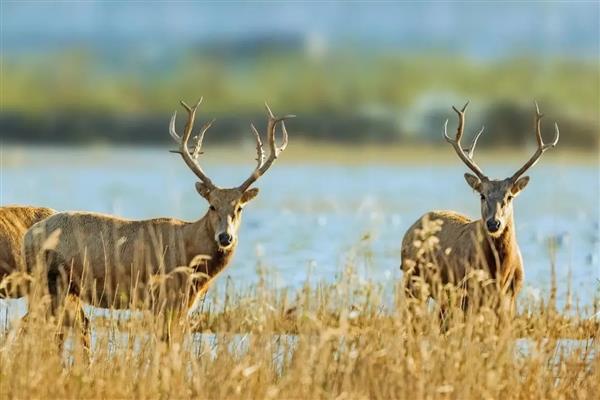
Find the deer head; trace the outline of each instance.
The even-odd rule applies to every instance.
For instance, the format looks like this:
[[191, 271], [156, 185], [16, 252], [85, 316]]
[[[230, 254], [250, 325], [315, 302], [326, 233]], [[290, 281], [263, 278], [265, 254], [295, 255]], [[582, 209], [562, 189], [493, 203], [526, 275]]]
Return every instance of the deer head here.
[[465, 178], [470, 187], [480, 194], [482, 221], [488, 233], [494, 237], [500, 236], [506, 227], [508, 221], [512, 220], [513, 210], [512, 201], [526, 186], [531, 178], [522, 175], [536, 163], [544, 152], [550, 148], [555, 147], [559, 139], [559, 129], [555, 122], [555, 136], [553, 142], [544, 144], [541, 133], [541, 119], [544, 115], [540, 113], [537, 103], [535, 103], [536, 111], [534, 124], [537, 143], [537, 150], [529, 160], [516, 172], [510, 177], [500, 180], [489, 179], [481, 170], [473, 160], [473, 156], [477, 141], [483, 131], [483, 127], [475, 136], [470, 148], [463, 148], [461, 144], [465, 120], [465, 113], [468, 101], [461, 110], [452, 107], [458, 116], [458, 126], [455, 139], [450, 138], [447, 133], [447, 119], [444, 126], [444, 137], [452, 146], [459, 157], [475, 175], [466, 172]]
[[[288, 142], [288, 135], [285, 127], [284, 120], [295, 116], [287, 115], [283, 117], [276, 117], [266, 103], [267, 117], [267, 137], [269, 142], [270, 152], [269, 156], [266, 160], [259, 133], [252, 123], [251, 128], [256, 140], [257, 166], [251, 175], [240, 186], [233, 188], [218, 188], [204, 172], [198, 162], [198, 158], [202, 153], [202, 144], [205, 133], [211, 126], [215, 119], [207, 122], [193, 139], [195, 143], [188, 145], [192, 132], [197, 109], [202, 101], [202, 97], [195, 106], [191, 107], [181, 100], [181, 104], [188, 113], [188, 119], [182, 136], [178, 135], [175, 130], [176, 112], [171, 117], [169, 133], [179, 145], [179, 150], [173, 152], [180, 154], [186, 164], [199, 179], [196, 185], [196, 190], [209, 204], [208, 221], [216, 243], [221, 250], [226, 250], [234, 246], [237, 241], [237, 233], [241, 219], [243, 206], [256, 197], [259, 192], [258, 188], [249, 188], [257, 179], [265, 173], [286, 147]], [[275, 128], [280, 123], [283, 135], [283, 143], [278, 147], [275, 140]]]

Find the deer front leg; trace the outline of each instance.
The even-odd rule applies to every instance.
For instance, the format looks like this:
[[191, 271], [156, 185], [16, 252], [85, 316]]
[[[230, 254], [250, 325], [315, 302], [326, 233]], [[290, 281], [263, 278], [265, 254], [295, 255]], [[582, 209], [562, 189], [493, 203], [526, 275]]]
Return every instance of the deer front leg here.
[[514, 316], [516, 312], [516, 299], [523, 286], [524, 275], [524, 271], [522, 265], [519, 265], [515, 270], [513, 278], [510, 287], [510, 293], [511, 299], [510, 310], [511, 316]]
[[49, 316], [55, 319], [58, 325], [56, 334], [61, 350], [64, 345], [64, 328], [78, 327], [82, 335], [83, 346], [89, 352], [91, 344], [90, 323], [84, 312], [82, 303], [79, 297], [79, 291], [74, 283], [69, 279], [63, 264], [55, 259], [48, 264], [47, 281], [48, 292], [50, 296]]

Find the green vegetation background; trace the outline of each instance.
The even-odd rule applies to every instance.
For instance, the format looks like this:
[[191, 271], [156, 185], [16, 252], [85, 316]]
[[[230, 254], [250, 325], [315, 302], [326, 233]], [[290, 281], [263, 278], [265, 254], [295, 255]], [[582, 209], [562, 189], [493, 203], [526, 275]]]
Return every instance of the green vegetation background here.
[[172, 62], [159, 67], [134, 59], [109, 61], [87, 51], [69, 51], [63, 53], [16, 57], [2, 60], [0, 129], [6, 141], [27, 142], [167, 142], [166, 125], [180, 98], [192, 102], [202, 94], [205, 100], [200, 118], [215, 117], [219, 119], [211, 131], [221, 141], [239, 140], [251, 121], [260, 123], [263, 117], [262, 100], [267, 99], [277, 113], [296, 113], [300, 117], [291, 123], [297, 136], [328, 141], [344, 141], [352, 143], [402, 141], [437, 141], [442, 122], [449, 117], [454, 122], [450, 106], [470, 99], [472, 103], [467, 129], [474, 131], [483, 123], [489, 135], [483, 145], [499, 143], [515, 145], [530, 141], [523, 134], [530, 131], [533, 115], [532, 99], [536, 99], [547, 116], [545, 133], [551, 137], [551, 122], [559, 121], [562, 144], [597, 149], [600, 129], [599, 105], [599, 65], [597, 61], [532, 59], [527, 57], [482, 61], [459, 59], [451, 56], [354, 54], [341, 51], [315, 58], [307, 57], [303, 52], [267, 52], [247, 57], [196, 53], [174, 56]]

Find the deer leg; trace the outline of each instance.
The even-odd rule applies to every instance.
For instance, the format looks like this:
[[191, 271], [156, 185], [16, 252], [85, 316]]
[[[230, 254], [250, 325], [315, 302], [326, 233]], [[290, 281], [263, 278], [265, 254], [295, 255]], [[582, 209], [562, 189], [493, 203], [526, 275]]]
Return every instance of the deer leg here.
[[181, 334], [181, 328], [183, 323], [189, 323], [182, 314], [182, 310], [170, 308], [167, 308], [158, 316], [160, 325], [159, 329], [160, 335], [160, 341], [165, 342], [167, 346], [170, 346], [173, 341]]
[[168, 295], [173, 293], [163, 290], [158, 290], [153, 292], [152, 297], [151, 307], [154, 318], [154, 330], [158, 340], [165, 343], [169, 346], [172, 340], [173, 334], [173, 330], [178, 314], [173, 299], [169, 298]]
[[402, 284], [403, 285], [406, 316], [405, 316], [407, 326], [410, 326], [414, 334], [418, 335], [422, 333], [421, 331], [423, 324], [428, 324], [428, 320], [430, 315], [428, 301], [431, 296], [429, 283], [417, 266], [412, 269], [405, 270], [404, 277]]
[[174, 321], [173, 314], [173, 310], [168, 309], [163, 313], [162, 324], [162, 328], [161, 326], [162, 331], [161, 338], [162, 341], [166, 342], [168, 347], [171, 343], [172, 337], [173, 319]]
[[[0, 260], [0, 284], [3, 283], [4, 279], [9, 279], [10, 271], [10, 266], [7, 264], [2, 260]], [[8, 284], [4, 287], [0, 288], [0, 299], [4, 299], [11, 298], [10, 289], [10, 284]]]
[[77, 326], [81, 332], [84, 348], [89, 351], [90, 350], [91, 340], [89, 321], [84, 312], [82, 303], [79, 297], [79, 291], [77, 287], [68, 277], [64, 263], [60, 262], [57, 257], [53, 257], [53, 259], [48, 265], [47, 279], [48, 289], [50, 296], [50, 308], [49, 313], [51, 317], [55, 318], [58, 324], [57, 338], [62, 349], [65, 337], [64, 329]]
[[404, 287], [405, 295], [410, 298], [418, 298], [418, 295], [413, 281], [412, 276], [407, 276], [406, 276], [403, 283]]
[[91, 351], [91, 331], [90, 322], [86, 315], [84, 310], [82, 301], [78, 295], [71, 294], [71, 301], [75, 303], [76, 310], [75, 317], [75, 325], [79, 327], [79, 331], [81, 332], [83, 345], [86, 351]]
[[420, 296], [419, 291], [415, 284], [414, 280], [414, 276], [411, 272], [406, 272], [403, 281], [403, 285], [405, 300], [408, 306], [407, 311], [414, 317], [417, 313], [418, 309], [417, 303], [420, 303]]
[[440, 326], [440, 330], [443, 334], [447, 332], [449, 328], [448, 323], [448, 308], [444, 305], [439, 305], [439, 309], [438, 316]]
[[516, 270], [513, 278], [511, 298], [511, 312], [514, 316], [516, 312], [516, 298], [521, 289], [523, 285], [524, 274], [523, 267], [519, 266]]
[[504, 314], [511, 318], [516, 314], [516, 298], [521, 289], [523, 282], [523, 271], [522, 267], [517, 267], [510, 275], [507, 282], [499, 293], [500, 298], [499, 301], [500, 311]]
[[426, 301], [429, 296], [423, 292], [423, 287], [428, 281], [423, 274], [421, 269], [418, 264], [414, 263], [414, 265], [408, 266], [403, 265], [401, 268], [404, 272], [404, 288], [406, 296], [409, 298], [421, 301]]

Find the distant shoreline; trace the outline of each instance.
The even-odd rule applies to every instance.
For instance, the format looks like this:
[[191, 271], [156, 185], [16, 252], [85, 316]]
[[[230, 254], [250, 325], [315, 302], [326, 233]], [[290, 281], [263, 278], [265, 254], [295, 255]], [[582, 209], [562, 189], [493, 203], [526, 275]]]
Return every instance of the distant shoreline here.
[[[447, 165], [458, 163], [457, 157], [449, 146], [407, 145], [393, 143], [389, 145], [377, 144], [358, 145], [302, 140], [297, 141], [292, 138], [288, 147], [277, 161], [283, 164], [353, 165]], [[24, 162], [50, 162], [54, 159], [60, 163], [67, 151], [75, 159], [104, 158], [111, 155], [129, 156], [140, 151], [154, 152], [158, 155], [162, 154], [166, 157], [174, 157], [167, 151], [175, 147], [166, 145], [124, 145], [102, 144], [76, 145], [4, 144], [0, 142], [1, 167], [8, 167], [18, 165]], [[236, 165], [253, 164], [256, 156], [254, 144], [247, 142], [239, 145], [206, 145], [204, 159], [207, 164], [231, 163]], [[544, 154], [544, 163], [559, 165], [567, 165], [600, 166], [600, 149], [591, 149], [587, 151], [580, 148], [561, 147], [559, 142], [557, 148]], [[536, 150], [532, 147], [518, 149], [505, 147], [495, 149], [488, 147], [476, 151], [475, 156], [479, 162], [492, 164], [517, 163], [525, 160]]]

